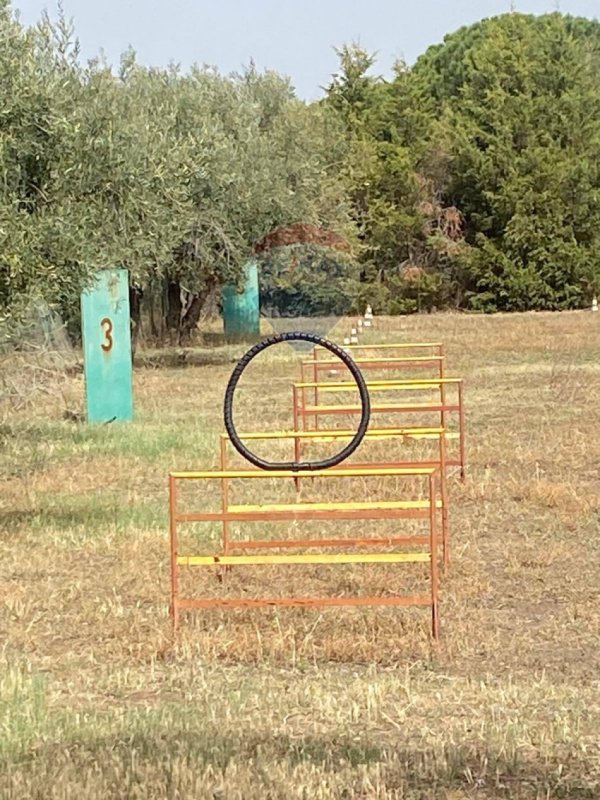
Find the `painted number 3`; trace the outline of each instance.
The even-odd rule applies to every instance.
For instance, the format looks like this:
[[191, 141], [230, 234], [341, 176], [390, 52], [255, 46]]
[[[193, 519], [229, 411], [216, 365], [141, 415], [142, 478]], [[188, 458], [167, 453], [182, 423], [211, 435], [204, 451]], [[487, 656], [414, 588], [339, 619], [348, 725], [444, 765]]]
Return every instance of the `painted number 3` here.
[[110, 318], [106, 317], [100, 323], [104, 333], [105, 340], [102, 342], [101, 347], [104, 352], [108, 352], [112, 349], [113, 345], [112, 330], [113, 332], [113, 324]]

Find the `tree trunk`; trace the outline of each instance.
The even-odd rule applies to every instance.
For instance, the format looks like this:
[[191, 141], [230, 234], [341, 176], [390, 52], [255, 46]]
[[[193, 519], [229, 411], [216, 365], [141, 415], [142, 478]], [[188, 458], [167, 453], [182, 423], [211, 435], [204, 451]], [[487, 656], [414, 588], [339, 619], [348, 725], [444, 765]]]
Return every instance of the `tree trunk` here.
[[137, 285], [130, 285], [129, 290], [130, 313], [131, 327], [131, 340], [132, 360], [135, 354], [142, 326], [141, 315], [141, 309], [144, 293], [141, 287]]
[[158, 326], [157, 328], [155, 313], [155, 294], [154, 281], [151, 280], [148, 287], [148, 308], [150, 331], [155, 342], [158, 341], [159, 335]]
[[205, 295], [194, 294], [189, 302], [181, 323], [179, 338], [179, 343], [182, 345], [190, 343], [192, 333], [195, 329], [198, 323], [201, 311], [204, 303]]
[[191, 294], [184, 312], [181, 322], [179, 341], [180, 344], [189, 344], [193, 333], [197, 327], [201, 313], [205, 303], [217, 284], [217, 280], [209, 280], [203, 292]]
[[182, 313], [181, 288], [179, 283], [169, 279], [166, 286], [166, 295], [165, 322], [171, 345], [178, 343], [181, 324]]

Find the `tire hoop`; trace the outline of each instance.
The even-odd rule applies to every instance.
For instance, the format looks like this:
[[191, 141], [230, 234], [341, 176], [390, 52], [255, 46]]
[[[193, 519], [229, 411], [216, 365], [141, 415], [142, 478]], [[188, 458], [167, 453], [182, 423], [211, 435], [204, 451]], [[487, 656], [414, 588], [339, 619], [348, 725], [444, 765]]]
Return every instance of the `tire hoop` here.
[[[327, 339], [313, 334], [301, 332], [286, 332], [266, 338], [251, 348], [240, 360], [232, 372], [225, 392], [224, 409], [224, 423], [231, 442], [235, 448], [244, 458], [255, 466], [264, 470], [290, 470], [295, 472], [326, 469], [336, 466], [352, 454], [362, 442], [368, 428], [370, 416], [370, 398], [364, 378], [356, 363], [344, 349]], [[233, 420], [233, 400], [237, 385], [245, 369], [254, 358], [269, 347], [288, 341], [305, 341], [321, 346], [340, 359], [350, 372], [357, 385], [361, 402], [361, 418], [355, 436], [342, 450], [333, 456], [319, 461], [305, 462], [269, 462], [252, 453], [244, 444], [238, 435]]]

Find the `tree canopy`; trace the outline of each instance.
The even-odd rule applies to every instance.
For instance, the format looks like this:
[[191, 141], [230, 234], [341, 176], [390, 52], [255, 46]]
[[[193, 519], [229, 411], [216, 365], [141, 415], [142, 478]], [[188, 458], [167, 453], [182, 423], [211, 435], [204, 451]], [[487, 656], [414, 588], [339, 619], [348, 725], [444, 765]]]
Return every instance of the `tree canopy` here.
[[345, 48], [341, 58], [342, 71], [329, 88], [329, 102], [340, 114], [357, 148], [369, 155], [351, 181], [357, 221], [362, 224], [367, 244], [365, 261], [373, 279], [378, 274], [382, 300], [393, 308], [399, 297], [410, 301], [417, 289], [424, 294], [426, 304], [453, 304], [479, 310], [561, 309], [581, 306], [600, 288], [600, 271], [596, 259], [600, 214], [600, 23], [555, 13], [542, 16], [507, 14], [463, 28], [428, 50], [409, 71], [399, 63], [393, 82], [382, 82], [366, 75], [373, 62], [358, 48]]

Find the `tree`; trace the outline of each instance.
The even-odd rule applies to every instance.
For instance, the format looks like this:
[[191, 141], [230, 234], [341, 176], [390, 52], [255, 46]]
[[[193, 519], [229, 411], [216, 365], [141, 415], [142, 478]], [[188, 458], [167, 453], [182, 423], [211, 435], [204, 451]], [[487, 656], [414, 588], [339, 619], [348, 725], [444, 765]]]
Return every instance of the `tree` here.
[[[435, 149], [428, 146], [426, 137], [433, 118], [421, 112], [409, 72], [401, 62], [396, 65], [394, 82], [388, 82], [367, 74], [374, 63], [374, 56], [354, 45], [340, 49], [340, 72], [334, 76], [328, 91], [327, 103], [337, 112], [344, 123], [351, 146], [349, 163], [345, 175], [362, 244], [362, 287], [359, 303], [370, 303], [381, 312], [398, 312], [429, 307], [444, 303], [447, 287], [440, 277], [446, 262], [454, 256], [461, 231], [454, 226], [452, 239], [448, 237], [448, 210], [458, 219], [460, 215], [443, 207], [433, 168]], [[408, 282], [405, 273], [413, 276]]]
[[576, 307], [587, 301], [591, 289], [598, 286], [599, 274], [595, 265], [600, 223], [600, 88], [599, 83], [600, 23], [552, 14], [540, 17], [512, 14], [484, 21], [447, 37], [443, 44], [430, 49], [416, 64], [412, 76], [435, 119], [429, 138], [445, 141], [451, 167], [443, 188], [444, 201], [459, 208], [463, 215], [466, 240], [470, 247], [462, 251], [456, 275], [464, 290], [464, 301], [472, 308], [486, 310], [554, 309]]
[[0, 5], [0, 91], [6, 100], [0, 119], [0, 162], [4, 181], [0, 187], [0, 304], [7, 310], [37, 292], [77, 323], [79, 294], [95, 270], [117, 265], [127, 267], [132, 278], [139, 326], [142, 297], [148, 302], [154, 332], [168, 332], [173, 341], [184, 342], [195, 328], [204, 299], [218, 284], [237, 281], [255, 243], [276, 226], [302, 221], [347, 231], [351, 228], [340, 170], [346, 147], [337, 122], [325, 109], [307, 106], [295, 98], [288, 80], [272, 72], [261, 74], [252, 66], [239, 75], [224, 76], [212, 69], [195, 67], [185, 74], [176, 69], [149, 69], [138, 65], [134, 52], [125, 52], [117, 72], [100, 59], [82, 67], [72, 26], [62, 13], [55, 23], [46, 16], [35, 29], [25, 29], [16, 21], [6, 1]]

